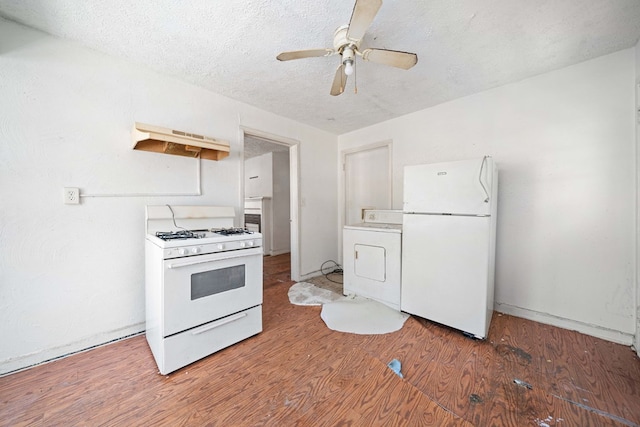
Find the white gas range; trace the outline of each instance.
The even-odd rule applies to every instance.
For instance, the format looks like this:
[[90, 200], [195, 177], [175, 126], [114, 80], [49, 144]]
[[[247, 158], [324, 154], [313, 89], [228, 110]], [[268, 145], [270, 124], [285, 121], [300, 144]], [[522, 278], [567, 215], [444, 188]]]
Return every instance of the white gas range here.
[[146, 312], [146, 337], [161, 374], [166, 374], [258, 333], [262, 331], [262, 234], [233, 227], [235, 213], [233, 207], [159, 205], [146, 207], [145, 280]]

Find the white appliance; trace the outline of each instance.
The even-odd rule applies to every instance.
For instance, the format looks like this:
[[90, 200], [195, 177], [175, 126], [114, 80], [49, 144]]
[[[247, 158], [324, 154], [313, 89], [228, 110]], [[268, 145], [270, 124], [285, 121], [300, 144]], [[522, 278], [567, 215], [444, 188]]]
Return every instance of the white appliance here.
[[400, 311], [401, 261], [402, 211], [386, 210], [364, 210], [364, 223], [344, 226], [343, 233], [343, 291], [345, 295], [353, 294], [376, 300]]
[[264, 197], [256, 197], [254, 198], [245, 198], [244, 209], [244, 226], [247, 230], [260, 232], [263, 238], [262, 242], [263, 252], [266, 255], [270, 255], [272, 235], [272, 227], [270, 227], [271, 219], [271, 199]]
[[146, 206], [145, 278], [146, 316], [146, 337], [161, 374], [167, 374], [217, 351], [262, 331], [263, 265], [260, 233], [252, 233], [242, 229], [233, 228], [235, 213], [233, 207], [193, 206], [163, 206]]
[[477, 338], [486, 338], [493, 311], [496, 220], [498, 177], [496, 165], [490, 157], [486, 156], [480, 159], [434, 164], [405, 166], [404, 174], [401, 310], [452, 327]]

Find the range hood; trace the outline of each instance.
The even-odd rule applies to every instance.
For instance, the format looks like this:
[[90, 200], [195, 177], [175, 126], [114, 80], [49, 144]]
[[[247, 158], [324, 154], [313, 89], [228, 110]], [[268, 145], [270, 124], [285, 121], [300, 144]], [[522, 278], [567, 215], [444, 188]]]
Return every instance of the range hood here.
[[228, 142], [205, 136], [136, 122], [134, 126], [132, 134], [133, 142], [133, 149], [140, 150], [212, 160], [220, 160], [228, 156], [230, 150]]

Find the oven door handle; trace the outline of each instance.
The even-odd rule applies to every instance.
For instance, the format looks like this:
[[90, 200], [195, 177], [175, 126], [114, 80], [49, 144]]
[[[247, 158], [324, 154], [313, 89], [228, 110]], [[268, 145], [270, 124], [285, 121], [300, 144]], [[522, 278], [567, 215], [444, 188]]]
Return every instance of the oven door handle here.
[[[254, 248], [234, 251], [226, 252], [219, 254], [219, 256], [212, 258], [205, 255], [200, 256], [188, 261], [172, 263], [167, 266], [169, 269], [173, 269], [195, 265], [229, 259], [242, 257], [259, 254], [262, 254], [262, 247], [256, 247]], [[201, 258], [206, 256], [206, 259]]]
[[235, 321], [247, 316], [247, 312], [242, 312], [244, 313], [239, 313], [225, 318], [208, 325], [196, 329], [191, 332], [192, 335], [198, 335], [219, 327], [224, 325]]

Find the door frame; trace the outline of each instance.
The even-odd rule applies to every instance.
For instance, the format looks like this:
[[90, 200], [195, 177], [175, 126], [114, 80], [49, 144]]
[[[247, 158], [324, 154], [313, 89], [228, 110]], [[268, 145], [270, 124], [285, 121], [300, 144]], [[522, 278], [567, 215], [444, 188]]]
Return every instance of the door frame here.
[[299, 168], [300, 161], [299, 156], [299, 147], [300, 141], [240, 125], [242, 148], [241, 175], [240, 198], [243, 208], [245, 199], [244, 182], [244, 139], [245, 135], [252, 136], [267, 140], [276, 144], [284, 145], [289, 147], [290, 181], [290, 223], [291, 245], [291, 280], [298, 282], [300, 279], [300, 224], [299, 219], [300, 215], [299, 190], [300, 186], [299, 179], [300, 175]]

